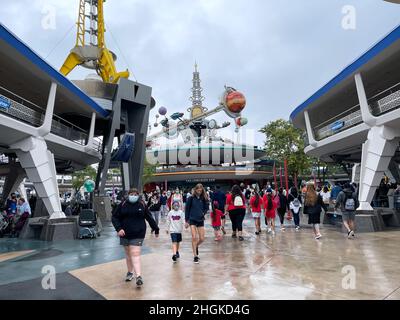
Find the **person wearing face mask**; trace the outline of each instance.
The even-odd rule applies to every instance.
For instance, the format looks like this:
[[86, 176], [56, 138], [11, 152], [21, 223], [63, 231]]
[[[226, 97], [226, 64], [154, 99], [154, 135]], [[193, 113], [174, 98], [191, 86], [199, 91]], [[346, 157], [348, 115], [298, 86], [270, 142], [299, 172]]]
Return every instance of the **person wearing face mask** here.
[[172, 259], [175, 264], [180, 258], [179, 248], [182, 241], [182, 233], [184, 225], [185, 213], [180, 209], [180, 205], [179, 201], [174, 201], [172, 205], [172, 209], [169, 213], [167, 217], [167, 223], [166, 227], [167, 229], [166, 233], [171, 235], [172, 245], [173, 254]]
[[157, 191], [154, 191], [152, 196], [151, 197], [148, 201], [147, 205], [151, 214], [158, 226], [159, 224], [159, 219], [161, 207], [161, 204], [160, 197]]
[[141, 198], [137, 189], [131, 189], [128, 195], [128, 199], [122, 202], [117, 208], [113, 214], [112, 219], [112, 223], [120, 238], [120, 244], [124, 246], [128, 271], [126, 277], [126, 281], [129, 282], [133, 280], [136, 274], [136, 283], [137, 287], [141, 287], [143, 284], [143, 279], [141, 275], [141, 248], [143, 244], [146, 232], [146, 221], [147, 221], [158, 239], [159, 231], [158, 226], [144, 202]]

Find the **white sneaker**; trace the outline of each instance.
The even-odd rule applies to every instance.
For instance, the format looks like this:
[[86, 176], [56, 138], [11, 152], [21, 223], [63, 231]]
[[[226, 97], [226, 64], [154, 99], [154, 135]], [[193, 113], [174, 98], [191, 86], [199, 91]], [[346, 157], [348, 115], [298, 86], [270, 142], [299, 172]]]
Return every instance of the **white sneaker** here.
[[298, 225], [296, 228], [296, 231], [299, 231], [300, 229], [300, 227]]
[[320, 234], [316, 236], [315, 239], [318, 240], [323, 236]]
[[356, 232], [352, 231], [350, 232], [350, 236], [354, 238], [355, 237], [355, 233]]
[[271, 233], [272, 229], [270, 228], [268, 228], [267, 232], [270, 233]]
[[281, 227], [281, 231], [285, 231], [287, 229], [285, 227]]

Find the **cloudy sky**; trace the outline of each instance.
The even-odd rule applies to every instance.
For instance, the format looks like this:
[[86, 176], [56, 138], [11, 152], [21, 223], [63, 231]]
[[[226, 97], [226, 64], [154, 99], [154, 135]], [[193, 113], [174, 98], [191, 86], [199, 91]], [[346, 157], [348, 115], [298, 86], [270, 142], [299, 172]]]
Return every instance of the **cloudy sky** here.
[[[106, 45], [118, 55], [117, 68], [122, 69], [128, 68], [138, 81], [152, 87], [157, 106], [166, 106], [170, 112], [185, 111], [190, 104], [189, 100], [193, 67], [195, 60], [199, 65], [207, 108], [216, 107], [225, 84], [235, 87], [246, 95], [248, 103], [243, 115], [249, 119], [248, 127], [257, 130], [270, 121], [280, 118], [288, 119], [291, 111], [351, 62], [400, 23], [400, 5], [389, 4], [381, 0], [108, 0], [105, 4], [105, 16], [107, 28]], [[75, 42], [78, 0], [0, 0], [0, 21], [54, 66], [59, 68]], [[88, 70], [78, 69], [68, 76], [72, 79], [80, 79], [88, 75]], [[257, 133], [255, 143], [263, 144], [263, 136]], [[216, 118], [221, 121], [227, 120], [226, 115], [220, 114]], [[356, 21], [348, 20], [354, 10]], [[348, 27], [343, 29], [343, 19]]]

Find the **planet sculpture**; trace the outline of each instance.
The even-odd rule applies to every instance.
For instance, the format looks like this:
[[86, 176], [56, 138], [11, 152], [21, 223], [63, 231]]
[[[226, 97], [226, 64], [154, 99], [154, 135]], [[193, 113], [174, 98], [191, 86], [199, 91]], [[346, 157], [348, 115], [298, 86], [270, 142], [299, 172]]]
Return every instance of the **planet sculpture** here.
[[246, 99], [244, 95], [240, 92], [235, 89], [230, 87], [226, 87], [225, 91], [221, 99], [220, 104], [224, 106], [224, 110], [228, 116], [235, 119], [239, 117], [240, 117], [241, 113], [245, 107], [246, 105]]
[[93, 180], [89, 179], [87, 179], [84, 183], [84, 187], [85, 191], [90, 193], [94, 191], [95, 186], [95, 182]]
[[246, 104], [246, 100], [243, 94], [237, 91], [233, 91], [233, 92], [228, 93], [225, 99], [226, 101], [226, 106], [230, 112], [237, 114], [240, 113], [245, 108]]
[[164, 107], [160, 107], [158, 111], [160, 115], [165, 116], [167, 113], [167, 108]]

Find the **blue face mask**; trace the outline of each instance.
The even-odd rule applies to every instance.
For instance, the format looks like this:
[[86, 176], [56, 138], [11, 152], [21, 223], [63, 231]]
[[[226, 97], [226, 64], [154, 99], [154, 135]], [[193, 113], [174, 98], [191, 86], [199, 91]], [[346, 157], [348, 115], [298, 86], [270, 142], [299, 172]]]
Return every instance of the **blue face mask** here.
[[128, 199], [130, 203], [135, 203], [139, 200], [139, 196], [135, 195], [129, 195]]

